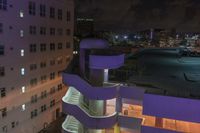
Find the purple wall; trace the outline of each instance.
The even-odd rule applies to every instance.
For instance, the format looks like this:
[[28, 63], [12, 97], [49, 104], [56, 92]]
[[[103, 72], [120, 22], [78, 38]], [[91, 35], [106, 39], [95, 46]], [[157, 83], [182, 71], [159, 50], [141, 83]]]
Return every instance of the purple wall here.
[[200, 123], [200, 100], [189, 99], [183, 98], [172, 97], [166, 96], [154, 95], [150, 94], [146, 94], [144, 95], [143, 106], [143, 114], [146, 115], [154, 116], [162, 118], [166, 118], [180, 120]]
[[181, 133], [179, 132], [178, 132], [170, 130], [163, 129], [151, 127], [146, 126], [142, 126], [141, 131], [141, 133]]
[[123, 54], [121, 55], [105, 56], [90, 55], [89, 62], [89, 67], [93, 69], [115, 69], [120, 67], [124, 65], [124, 60], [125, 56], [124, 58], [125, 55]]

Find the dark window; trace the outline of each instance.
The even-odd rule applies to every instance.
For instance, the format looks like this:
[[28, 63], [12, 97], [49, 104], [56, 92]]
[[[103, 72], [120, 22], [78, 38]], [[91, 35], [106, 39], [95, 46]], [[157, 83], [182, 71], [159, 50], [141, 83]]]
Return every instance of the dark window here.
[[48, 76], [44, 75], [42, 76], [41, 77], [41, 83], [43, 83], [47, 81], [47, 77]]
[[30, 67], [30, 71], [36, 70], [37, 68], [37, 64], [31, 64]]
[[40, 27], [40, 34], [42, 35], [46, 35], [46, 28], [44, 27]]
[[40, 44], [40, 51], [42, 52], [46, 51], [46, 44]]
[[41, 99], [48, 97], [47, 96], [47, 91], [46, 90], [42, 92], [41, 93]]
[[55, 51], [55, 44], [54, 43], [50, 43], [50, 51]]
[[36, 103], [37, 101], [37, 95], [35, 95], [31, 97], [31, 103]]
[[41, 17], [45, 17], [46, 15], [46, 6], [44, 5], [40, 5], [40, 15]]
[[4, 24], [0, 23], [0, 33], [3, 33], [3, 25]]
[[58, 61], [58, 64], [62, 64], [63, 60], [64, 59], [60, 58], [56, 61]]
[[46, 110], [46, 105], [42, 105], [44, 106], [41, 106], [41, 112], [47, 111]]
[[55, 100], [51, 100], [53, 101], [50, 101], [50, 107], [53, 107], [55, 104]]
[[61, 90], [62, 90], [62, 84], [59, 84], [58, 87], [58, 91]]
[[1, 66], [0, 67], [0, 77], [6, 76], [5, 75], [5, 68]]
[[35, 15], [36, 13], [36, 6], [35, 2], [30, 1], [29, 4], [29, 14], [31, 15]]
[[6, 96], [6, 89], [4, 88], [0, 88], [0, 95], [2, 98]]
[[55, 73], [53, 72], [51, 73], [50, 74], [50, 80], [56, 79], [55, 78]]
[[4, 46], [2, 45], [0, 45], [0, 55], [4, 55]]
[[40, 65], [41, 68], [45, 68], [46, 66], [46, 62], [41, 62]]
[[29, 33], [32, 35], [36, 35], [36, 26], [29, 26]]
[[50, 35], [55, 35], [56, 31], [55, 28], [50, 28]]
[[7, 0], [0, 0], [0, 10], [7, 10]]
[[71, 15], [70, 11], [67, 11], [67, 20], [68, 22], [71, 21]]
[[30, 44], [30, 51], [31, 53], [35, 53], [37, 50], [36, 44]]
[[62, 16], [63, 14], [61, 9], [58, 9], [58, 19], [61, 20], [62, 20]]
[[1, 110], [1, 114], [3, 118], [7, 116], [7, 108], [6, 107], [1, 109], [0, 110]]
[[32, 79], [30, 81], [30, 85], [33, 86], [37, 85], [37, 78]]
[[58, 43], [58, 48], [59, 50], [62, 49], [63, 44], [62, 43]]
[[12, 128], [15, 128], [15, 122], [12, 122], [11, 125]]
[[33, 118], [37, 116], [37, 109], [35, 109], [35, 110], [31, 112], [31, 118]]
[[51, 7], [50, 8], [50, 18], [55, 18], [55, 8]]

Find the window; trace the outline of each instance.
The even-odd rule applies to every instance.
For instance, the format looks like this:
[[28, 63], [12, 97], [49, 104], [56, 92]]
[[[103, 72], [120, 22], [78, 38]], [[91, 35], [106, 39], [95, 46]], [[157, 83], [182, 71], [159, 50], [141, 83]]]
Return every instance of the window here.
[[36, 35], [36, 26], [29, 26], [29, 33], [32, 35]]
[[67, 42], [66, 45], [67, 50], [69, 48], [71, 48], [71, 46], [70, 42]]
[[55, 64], [55, 60], [53, 59], [54, 60], [50, 60], [50, 66], [56, 65]]
[[70, 11], [67, 11], [67, 20], [68, 22], [71, 21], [71, 15]]
[[25, 86], [22, 86], [21, 91], [23, 93], [25, 93], [25, 88], [26, 90]]
[[20, 54], [23, 58], [24, 54], [24, 49], [21, 49], [20, 52]]
[[46, 28], [44, 27], [40, 27], [40, 34], [42, 35], [46, 35]]
[[30, 44], [30, 51], [31, 53], [35, 53], [37, 51], [36, 44]]
[[50, 107], [53, 107], [55, 104], [55, 100], [51, 100], [53, 101], [50, 101]]
[[46, 51], [46, 44], [40, 44], [40, 51], [42, 52]]
[[46, 105], [42, 105], [44, 106], [41, 106], [41, 112], [47, 111], [46, 110]]
[[3, 25], [4, 24], [0, 23], [0, 33], [3, 33]]
[[33, 86], [37, 85], [37, 78], [34, 78], [30, 80], [30, 85]]
[[62, 84], [58, 84], [58, 91], [61, 90], [62, 90]]
[[25, 68], [21, 68], [21, 74], [22, 76], [25, 75]]
[[42, 76], [41, 77], [41, 83], [43, 83], [47, 81], [47, 77], [48, 76], [44, 75]]
[[62, 45], [62, 43], [58, 43], [58, 49], [61, 50], [62, 48], [63, 43]]
[[55, 51], [55, 44], [54, 43], [50, 43], [50, 51]]
[[46, 62], [41, 62], [40, 65], [41, 68], [45, 68], [46, 66]]
[[58, 29], [57, 30], [59, 36], [63, 35], [63, 29], [60, 28]]
[[0, 88], [0, 95], [2, 98], [6, 96], [6, 89], [4, 88]]
[[23, 18], [24, 17], [24, 13], [23, 10], [19, 10], [21, 11], [19, 12], [20, 18]]
[[30, 71], [33, 71], [37, 69], [37, 64], [31, 64], [30, 67]]
[[41, 99], [48, 97], [47, 96], [47, 91], [46, 90], [42, 92], [41, 93]]
[[50, 8], [50, 18], [55, 18], [55, 8], [51, 7]]
[[2, 45], [0, 45], [0, 55], [4, 55], [4, 46]]
[[58, 19], [61, 20], [62, 20], [62, 10], [60, 9], [58, 9]]
[[40, 5], [40, 15], [41, 17], [45, 17], [46, 15], [46, 6], [44, 5]]
[[66, 30], [66, 35], [70, 36], [71, 34], [71, 30], [69, 29]]
[[55, 28], [50, 28], [50, 35], [55, 35]]
[[5, 75], [5, 68], [0, 66], [0, 77], [6, 76]]
[[26, 107], [26, 105], [24, 103], [22, 106], [22, 111], [25, 111]]
[[56, 92], [56, 88], [54, 87], [53, 86], [50, 90], [50, 94], [54, 94]]
[[31, 98], [31, 103], [36, 103], [37, 101], [37, 95], [33, 95]]
[[20, 37], [24, 37], [24, 31], [22, 30], [20, 30]]
[[0, 0], [0, 10], [7, 10], [7, 0]]
[[50, 73], [50, 80], [56, 79], [55, 78], [55, 73], [53, 72], [54, 73]]
[[7, 108], [6, 107], [1, 109], [0, 108], [2, 117], [3, 118], [7, 116]]
[[14, 128], [15, 128], [15, 122], [11, 122], [11, 127]]
[[33, 118], [37, 116], [37, 109], [35, 109], [35, 110], [31, 112], [31, 118]]
[[29, 4], [29, 14], [35, 16], [36, 12], [36, 6], [35, 2], [30, 1]]

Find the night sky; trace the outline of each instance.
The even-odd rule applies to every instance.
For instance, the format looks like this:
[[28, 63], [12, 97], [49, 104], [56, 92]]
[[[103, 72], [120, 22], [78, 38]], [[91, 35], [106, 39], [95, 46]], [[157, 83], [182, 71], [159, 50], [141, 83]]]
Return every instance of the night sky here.
[[95, 29], [100, 30], [131, 30], [135, 31], [150, 28], [163, 28], [168, 29], [175, 28], [179, 31], [200, 31], [200, 0], [77, 0], [77, 4], [76, 8], [79, 16], [89, 16], [94, 17], [95, 21]]

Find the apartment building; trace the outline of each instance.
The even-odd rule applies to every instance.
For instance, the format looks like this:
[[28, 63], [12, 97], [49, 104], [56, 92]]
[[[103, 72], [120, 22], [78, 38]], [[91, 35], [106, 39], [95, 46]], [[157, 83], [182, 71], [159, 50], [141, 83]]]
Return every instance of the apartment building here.
[[56, 120], [62, 110], [61, 105], [61, 98], [66, 91], [66, 87], [62, 83], [61, 71], [65, 69], [69, 62], [72, 58], [74, 17], [74, 1], [72, 0], [0, 0], [0, 133], [34, 133], [38, 132], [49, 125], [52, 121]]

